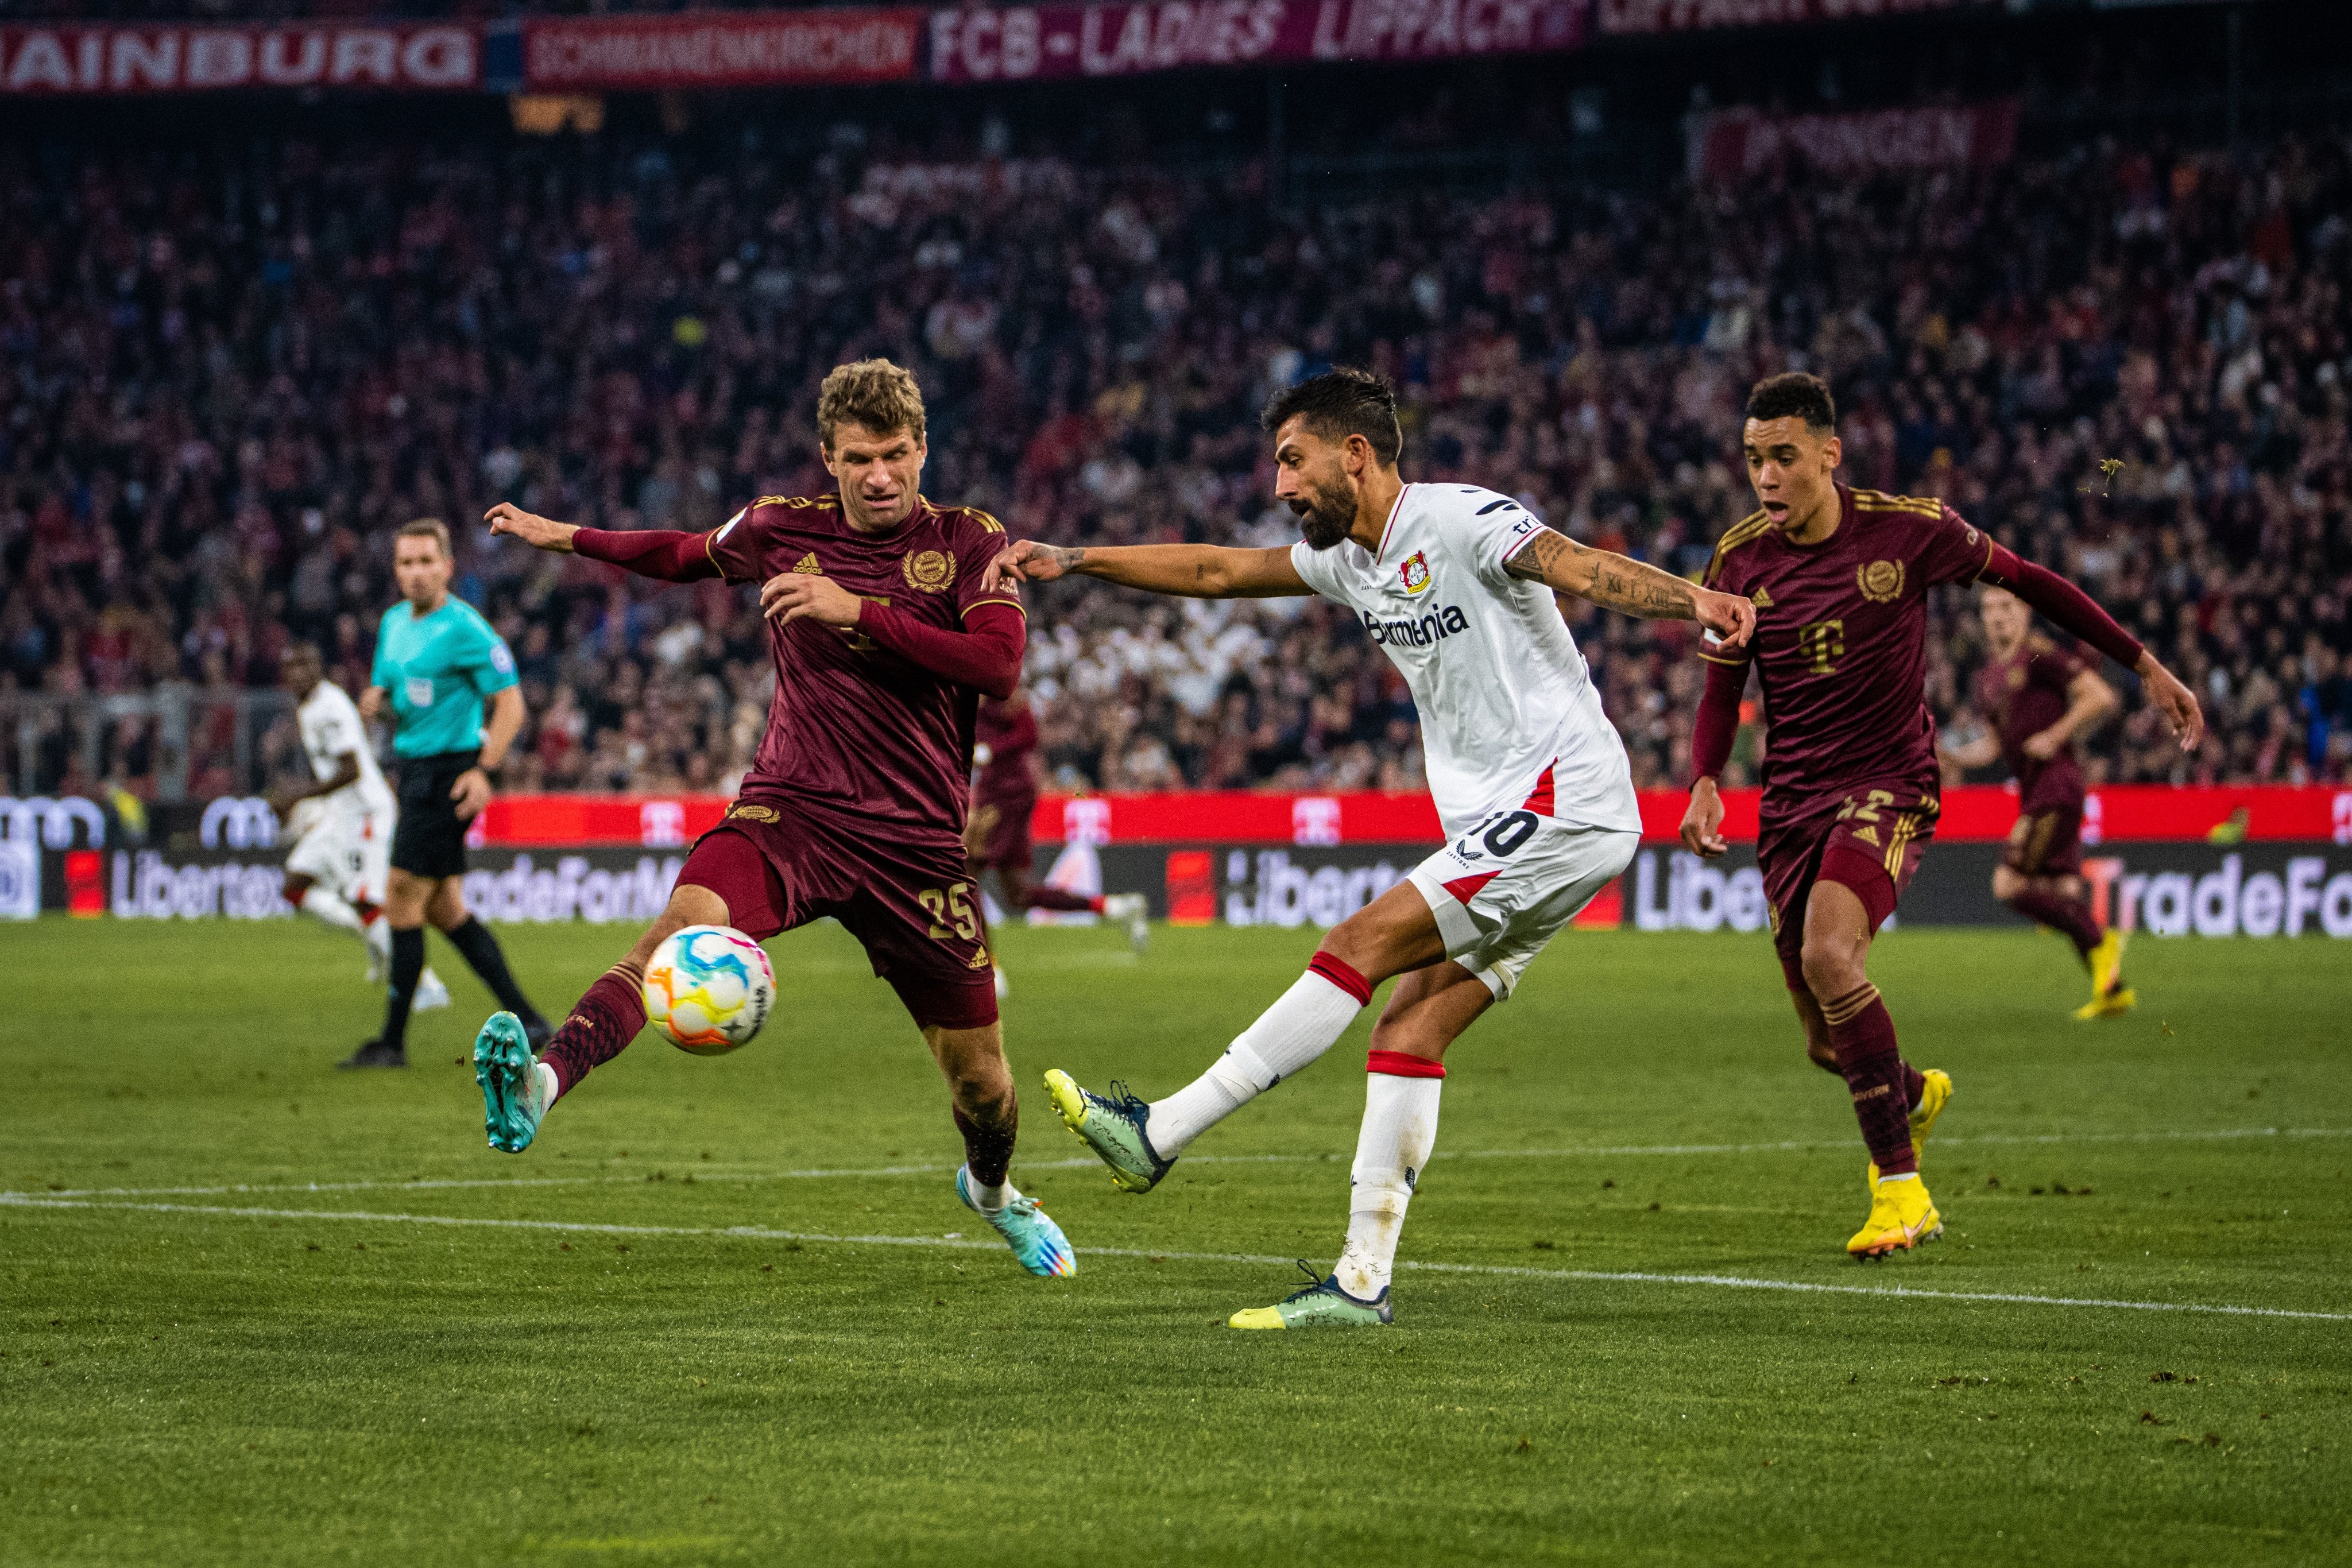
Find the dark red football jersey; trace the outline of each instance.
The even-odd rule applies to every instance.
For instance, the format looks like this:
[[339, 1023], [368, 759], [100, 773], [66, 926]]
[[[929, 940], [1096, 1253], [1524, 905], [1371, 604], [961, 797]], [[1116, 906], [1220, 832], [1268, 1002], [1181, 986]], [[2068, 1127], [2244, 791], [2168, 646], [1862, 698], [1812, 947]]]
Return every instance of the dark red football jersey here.
[[1937, 774], [1934, 722], [1924, 697], [1926, 592], [1933, 584], [1973, 580], [1990, 560], [1991, 540], [1937, 500], [1887, 496], [1839, 484], [1840, 524], [1828, 539], [1809, 547], [1791, 544], [1760, 509], [1726, 531], [1705, 574], [1705, 586], [1749, 598], [1758, 609], [1757, 629], [1747, 647], [1727, 653], [1711, 632], [1701, 643], [1701, 656], [1724, 664], [1754, 664], [1761, 682], [1768, 726], [1761, 814], [1767, 823], [1794, 820], [1874, 780], [1916, 781], [1932, 793]]
[[981, 767], [975, 788], [977, 802], [1003, 807], [1034, 801], [1039, 792], [1030, 761], [1041, 739], [1035, 715], [1025, 704], [1017, 710], [1003, 703], [983, 698], [979, 707], [977, 738], [990, 749], [990, 759]]
[[[962, 831], [978, 693], [946, 681], [859, 634], [803, 619], [768, 628], [778, 676], [766, 729], [741, 791], [748, 800], [765, 788], [881, 823]], [[887, 535], [862, 535], [842, 518], [838, 496], [761, 498], [706, 538], [705, 549], [727, 581], [760, 583], [786, 571], [821, 574], [861, 597], [885, 603], [943, 630], [960, 630], [966, 612], [983, 603], [1020, 606], [1015, 591], [981, 591], [983, 570], [1004, 543], [1003, 527], [986, 513], [966, 507], [940, 507], [920, 497], [906, 522]]]
[[2023, 749], [2024, 741], [2056, 722], [2070, 708], [2069, 685], [2086, 666], [2082, 659], [2037, 635], [2030, 635], [2009, 657], [1990, 659], [1975, 678], [1975, 706], [1994, 723], [2002, 756], [2019, 787], [2021, 810], [2030, 812], [2083, 799], [2085, 788], [2077, 749], [2071, 740], [2046, 762], [2031, 757]]

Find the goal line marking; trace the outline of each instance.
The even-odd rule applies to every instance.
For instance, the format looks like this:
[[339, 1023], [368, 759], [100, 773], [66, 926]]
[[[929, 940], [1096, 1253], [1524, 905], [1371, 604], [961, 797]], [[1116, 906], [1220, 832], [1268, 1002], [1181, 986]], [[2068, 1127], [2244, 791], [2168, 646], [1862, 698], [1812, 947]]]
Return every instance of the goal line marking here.
[[[11, 1197], [74, 1198], [84, 1197], [205, 1197], [273, 1194], [560, 1187], [604, 1185], [639, 1185], [669, 1178], [666, 1167], [656, 1172], [573, 1176], [380, 1179], [278, 1184], [247, 1184], [37, 1190], [0, 1194], [0, 1201]], [[1527, 1149], [1434, 1151], [1432, 1161], [1733, 1155], [1851, 1150], [1854, 1140], [1622, 1146], [1618, 1145]], [[2060, 1145], [2352, 1137], [2352, 1129], [2295, 1128], [2242, 1128], [2198, 1131], [1939, 1136], [1937, 1146], [2030, 1146]], [[777, 1171], [704, 1170], [689, 1166], [675, 1180], [680, 1185], [934, 1176], [954, 1172], [956, 1163], [927, 1163], [855, 1167], [808, 1167]], [[1276, 1154], [1184, 1156], [1186, 1166], [1337, 1164], [1340, 1154]], [[1099, 1163], [1092, 1156], [1054, 1160], [1017, 1160], [1024, 1170], [1091, 1169]]]
[[[249, 1218], [349, 1222], [617, 1236], [740, 1239], [939, 1249], [996, 1250], [1000, 1243], [965, 1239], [793, 1231], [754, 1226], [690, 1227], [509, 1218], [97, 1200], [0, 1193], [0, 1207], [103, 1210]], [[2352, 1322], [2352, 1313], [2224, 1304], [2056, 1297], [2018, 1292], [1948, 1291], [1902, 1286], [1848, 1285], [1700, 1273], [1593, 1270], [1405, 1260], [1397, 1268], [1419, 1272], [1605, 1283], [1660, 1284], [1775, 1291], [2335, 1322]], [[1079, 1249], [1080, 1256], [1282, 1266], [1295, 1260], [1280, 1256], [1104, 1247]]]

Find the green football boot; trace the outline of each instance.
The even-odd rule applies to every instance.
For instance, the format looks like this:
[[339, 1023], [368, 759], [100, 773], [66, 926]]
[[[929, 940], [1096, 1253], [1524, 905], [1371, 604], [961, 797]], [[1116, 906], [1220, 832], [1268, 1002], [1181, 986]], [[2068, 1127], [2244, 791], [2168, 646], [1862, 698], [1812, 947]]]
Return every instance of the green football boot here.
[[1335, 1276], [1318, 1279], [1303, 1260], [1299, 1263], [1311, 1283], [1275, 1305], [1244, 1310], [1234, 1314], [1227, 1326], [1244, 1330], [1273, 1330], [1328, 1327], [1373, 1327], [1392, 1324], [1393, 1315], [1389, 1289], [1384, 1286], [1377, 1297], [1368, 1301], [1349, 1295], [1338, 1285]]
[[491, 1148], [519, 1154], [530, 1146], [552, 1096], [547, 1093], [523, 1022], [509, 1011], [495, 1012], [480, 1029], [474, 1049], [475, 1074], [484, 1095], [486, 1130]]
[[1098, 1095], [1079, 1086], [1067, 1073], [1058, 1069], [1046, 1071], [1044, 1082], [1055, 1108], [1066, 1126], [1082, 1139], [1110, 1168], [1115, 1186], [1136, 1195], [1150, 1191], [1171, 1168], [1175, 1160], [1160, 1156], [1145, 1131], [1150, 1113], [1148, 1104], [1127, 1092], [1124, 1083], [1113, 1082], [1110, 1095]]

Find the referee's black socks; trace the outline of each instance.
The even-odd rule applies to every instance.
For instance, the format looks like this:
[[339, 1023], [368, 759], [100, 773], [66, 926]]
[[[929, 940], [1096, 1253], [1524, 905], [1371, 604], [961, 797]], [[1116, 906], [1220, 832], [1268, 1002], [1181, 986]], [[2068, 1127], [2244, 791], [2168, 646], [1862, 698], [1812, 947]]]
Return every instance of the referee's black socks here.
[[404, 1033], [414, 998], [425, 964], [425, 938], [422, 927], [405, 930], [391, 929], [391, 970], [384, 1025], [378, 1039], [386, 1047], [404, 1050]]
[[[509, 968], [497, 939], [478, 919], [469, 914], [464, 923], [444, 933], [481, 980], [493, 991], [505, 1009], [513, 1013], [527, 1026], [544, 1021], [519, 988]], [[395, 946], [395, 988], [398, 984], [397, 952]]]

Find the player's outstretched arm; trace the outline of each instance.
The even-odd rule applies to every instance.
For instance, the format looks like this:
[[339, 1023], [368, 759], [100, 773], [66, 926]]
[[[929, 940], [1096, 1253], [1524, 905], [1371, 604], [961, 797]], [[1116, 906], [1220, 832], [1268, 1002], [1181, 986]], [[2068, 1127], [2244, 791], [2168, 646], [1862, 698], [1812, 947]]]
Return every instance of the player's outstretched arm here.
[[1661, 570], [1612, 552], [1587, 548], [1548, 528], [1538, 528], [1511, 558], [1505, 569], [1515, 578], [1535, 581], [1607, 608], [1643, 618], [1694, 620], [1718, 635], [1725, 649], [1742, 647], [1754, 629], [1755, 607], [1742, 597], [1711, 591]]
[[636, 574], [670, 581], [699, 580], [722, 575], [710, 556], [705, 533], [656, 529], [618, 531], [592, 528], [559, 522], [525, 512], [509, 503], [499, 503], [485, 515], [493, 535], [514, 536], [531, 547], [557, 553], [573, 553], [622, 567]]
[[1009, 547], [992, 561], [990, 570], [999, 576], [1042, 582], [1074, 574], [1160, 593], [1209, 599], [1301, 596], [1314, 592], [1298, 574], [1286, 549], [1244, 549], [1191, 545], [1157, 545], [1100, 548], [1055, 547], [1024, 539]]
[[2183, 751], [2194, 752], [2202, 738], [2204, 725], [2200, 706], [2187, 686], [2075, 584], [2035, 563], [2025, 561], [2005, 548], [1990, 541], [1987, 559], [1976, 574], [1978, 580], [2005, 589], [2057, 625], [2139, 675], [2152, 702], [2164, 713]]

